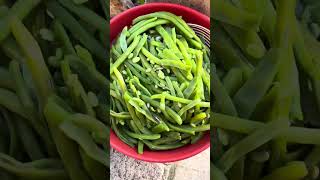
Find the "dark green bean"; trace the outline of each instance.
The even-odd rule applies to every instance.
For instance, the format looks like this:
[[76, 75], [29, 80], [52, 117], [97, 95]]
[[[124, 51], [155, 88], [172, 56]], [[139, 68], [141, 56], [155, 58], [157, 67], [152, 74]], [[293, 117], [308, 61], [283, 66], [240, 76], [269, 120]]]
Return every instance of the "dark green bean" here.
[[[58, 151], [66, 169], [70, 177], [70, 179], [75, 180], [89, 180], [90, 178], [89, 177], [81, 165], [81, 158], [78, 149], [78, 145], [73, 141], [67, 138], [62, 131], [59, 130], [58, 126], [67, 116], [67, 114], [56, 102], [58, 98], [54, 97], [50, 97], [46, 106], [44, 110], [44, 113], [48, 121], [50, 128], [51, 133], [55, 142], [57, 146]], [[58, 100], [61, 101], [63, 100]]]
[[176, 149], [185, 145], [186, 144], [180, 143], [171, 144], [165, 145], [156, 145], [151, 142], [150, 142], [146, 140], [144, 140], [143, 143], [147, 145], [151, 150], [165, 150]]
[[0, 69], [0, 86], [1, 88], [5, 88], [10, 90], [14, 90], [15, 88], [15, 86], [11, 78], [11, 76], [9, 72], [10, 71], [5, 70], [7, 69], [1, 68]]
[[225, 76], [222, 81], [223, 85], [231, 98], [234, 94], [240, 89], [244, 82], [243, 81], [243, 74], [241, 69], [239, 68], [232, 68]]
[[62, 44], [65, 51], [65, 52], [75, 54], [75, 51], [69, 38], [65, 29], [62, 24], [61, 24], [59, 20], [55, 20], [53, 23], [53, 29], [56, 37]]
[[17, 116], [15, 121], [14, 121], [18, 131], [20, 138], [21, 141], [20, 141], [23, 145], [27, 153], [31, 160], [38, 160], [46, 157], [45, 156], [45, 155], [41, 148], [40, 144], [37, 139], [36, 135], [33, 131], [31, 127], [23, 120], [18, 118]]
[[87, 155], [83, 149], [79, 148], [79, 153], [80, 151], [81, 158], [83, 162], [83, 165], [88, 173], [92, 179], [97, 180], [102, 180], [108, 178], [107, 175], [107, 168], [103, 166], [103, 165], [92, 159]]
[[[23, 54], [27, 57], [25, 62], [31, 74], [38, 91], [40, 99], [41, 104], [43, 107], [47, 99], [53, 91], [53, 83], [52, 78], [43, 58], [40, 47], [26, 27], [22, 23], [17, 17], [11, 17], [11, 29], [14, 36], [22, 50]], [[24, 43], [28, 41], [28, 44]]]
[[[25, 18], [31, 11], [33, 9], [42, 1], [40, 0], [17, 0], [10, 9], [10, 15], [16, 16], [21, 20]], [[2, 41], [7, 38], [10, 34], [10, 28], [11, 18], [12, 17], [8, 16], [4, 18], [0, 21], [0, 41]], [[26, 41], [24, 42], [28, 42], [30, 41]]]
[[60, 3], [70, 11], [75, 14], [80, 18], [86, 22], [99, 30], [99, 31], [104, 32], [106, 31], [107, 24], [108, 24], [106, 20], [88, 8], [83, 5], [78, 5], [74, 4], [71, 0], [59, 0]]
[[33, 179], [44, 179], [53, 180], [57, 179], [66, 180], [68, 179], [68, 176], [64, 169], [50, 168], [42, 169], [44, 168], [37, 168], [25, 166], [20, 162], [4, 154], [0, 153], [0, 169], [5, 170], [3, 171], [9, 172], [17, 176], [22, 178]]
[[97, 56], [102, 64], [102, 65], [106, 65], [105, 57], [107, 57], [107, 53], [105, 49], [103, 47], [96, 39], [86, 32], [83, 28], [71, 14], [62, 7], [56, 2], [55, 1], [51, 1], [47, 3], [47, 7], [52, 14], [71, 32], [75, 39], [77, 39], [87, 48], [95, 55]]

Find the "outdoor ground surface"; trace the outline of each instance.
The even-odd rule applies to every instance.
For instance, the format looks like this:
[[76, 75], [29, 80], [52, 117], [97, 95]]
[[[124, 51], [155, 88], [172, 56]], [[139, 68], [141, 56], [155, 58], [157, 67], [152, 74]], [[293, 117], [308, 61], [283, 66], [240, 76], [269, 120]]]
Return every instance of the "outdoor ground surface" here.
[[207, 150], [193, 157], [179, 162], [163, 164], [159, 163], [149, 163], [133, 159], [115, 150], [111, 149], [111, 180], [174, 180], [210, 180], [210, 149]]

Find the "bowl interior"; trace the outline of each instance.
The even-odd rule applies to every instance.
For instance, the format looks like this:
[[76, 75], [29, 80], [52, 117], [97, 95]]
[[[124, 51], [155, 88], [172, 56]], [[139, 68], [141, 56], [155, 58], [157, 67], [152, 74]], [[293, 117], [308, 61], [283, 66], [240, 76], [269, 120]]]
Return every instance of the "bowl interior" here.
[[[210, 18], [190, 8], [179, 5], [167, 3], [151, 3], [142, 5], [128, 10], [118, 15], [111, 19], [110, 24], [110, 43], [115, 39], [125, 26], [129, 26], [132, 24], [132, 20], [139, 16], [159, 11], [167, 11], [183, 17], [183, 18], [187, 23], [191, 23], [198, 24], [207, 28], [210, 29]], [[202, 139], [195, 144], [191, 145], [190, 144], [180, 148], [172, 150], [164, 151], [151, 151], [145, 148], [143, 155], [139, 155], [136, 149], [129, 146], [120, 140], [111, 129], [110, 136], [110, 145], [116, 150], [136, 159], [152, 162], [159, 162], [163, 163], [168, 162], [172, 162], [185, 159], [193, 156], [201, 152], [206, 149], [210, 146], [210, 132], [207, 132]]]

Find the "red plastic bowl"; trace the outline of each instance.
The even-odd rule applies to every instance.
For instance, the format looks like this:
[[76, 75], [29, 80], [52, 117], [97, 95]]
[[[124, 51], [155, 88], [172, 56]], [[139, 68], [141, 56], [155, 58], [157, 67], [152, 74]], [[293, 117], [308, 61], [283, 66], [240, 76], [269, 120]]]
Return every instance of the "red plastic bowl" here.
[[[191, 23], [198, 24], [210, 29], [210, 18], [190, 8], [175, 4], [165, 3], [150, 3], [144, 5], [138, 6], [128, 10], [118, 15], [111, 19], [110, 25], [111, 29], [110, 34], [110, 42], [112, 42], [122, 30], [125, 26], [129, 26], [132, 24], [132, 20], [139, 16], [159, 11], [167, 11], [183, 17], [186, 22]], [[165, 151], [151, 151], [146, 148], [143, 154], [139, 155], [136, 148], [132, 148], [120, 140], [111, 129], [110, 136], [110, 145], [115, 149], [120, 152], [136, 159], [151, 162], [157, 162], [161, 163], [179, 161], [193, 156], [201, 152], [210, 147], [210, 134], [211, 133], [207, 132], [204, 137], [195, 144], [191, 145], [187, 145], [183, 147], [177, 149]]]

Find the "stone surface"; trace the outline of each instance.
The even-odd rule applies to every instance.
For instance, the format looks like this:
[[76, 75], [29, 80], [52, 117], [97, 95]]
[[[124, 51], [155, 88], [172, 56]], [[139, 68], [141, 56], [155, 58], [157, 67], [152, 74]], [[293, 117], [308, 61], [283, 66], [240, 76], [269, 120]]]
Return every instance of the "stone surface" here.
[[164, 164], [160, 163], [150, 163], [136, 160], [125, 155], [112, 149], [111, 152], [110, 162], [111, 168], [111, 180], [200, 180], [210, 180], [210, 161], [209, 163], [210, 155], [210, 151], [209, 149], [191, 158], [185, 160], [172, 163], [168, 163]]

